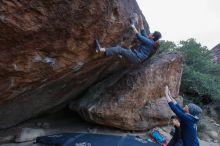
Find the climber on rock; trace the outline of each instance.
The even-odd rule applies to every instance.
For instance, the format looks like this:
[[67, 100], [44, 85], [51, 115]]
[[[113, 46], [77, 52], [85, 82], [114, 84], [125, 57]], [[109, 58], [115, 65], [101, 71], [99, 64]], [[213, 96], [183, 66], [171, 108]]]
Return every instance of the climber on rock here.
[[166, 86], [165, 89], [165, 95], [168, 103], [171, 109], [176, 115], [179, 118], [180, 122], [181, 133], [182, 137], [183, 145], [186, 146], [199, 146], [199, 142], [197, 134], [197, 124], [199, 120], [198, 115], [202, 113], [202, 109], [198, 106], [192, 103], [191, 103], [187, 105], [183, 108], [181, 108], [175, 100], [176, 99], [173, 99], [170, 93], [168, 86]]
[[131, 27], [135, 34], [137, 39], [139, 40], [141, 44], [137, 46], [133, 50], [120, 47], [120, 46], [108, 48], [102, 48], [100, 45], [98, 40], [95, 41], [96, 47], [96, 52], [104, 52], [106, 56], [119, 55], [126, 58], [128, 61], [134, 64], [142, 63], [143, 62], [151, 56], [156, 53], [157, 50], [159, 49], [160, 45], [158, 41], [161, 37], [161, 33], [157, 31], [154, 32], [154, 33], [147, 35], [146, 31], [144, 29], [143, 19], [141, 15], [139, 18], [141, 23], [141, 29], [140, 34], [138, 31], [135, 26], [135, 21], [136, 23], [138, 19], [138, 15], [137, 17], [131, 20]]

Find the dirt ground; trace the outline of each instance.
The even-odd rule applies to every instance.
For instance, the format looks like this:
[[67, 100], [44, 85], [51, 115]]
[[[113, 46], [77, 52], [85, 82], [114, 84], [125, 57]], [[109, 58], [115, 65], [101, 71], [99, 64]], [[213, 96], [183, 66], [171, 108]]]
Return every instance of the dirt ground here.
[[201, 116], [200, 121], [198, 125], [199, 131], [198, 129], [200, 138], [206, 141], [210, 142], [210, 141], [218, 143], [220, 143], [220, 125], [216, 111], [211, 107], [207, 107], [206, 109], [205, 107], [202, 117]]
[[[118, 135], [126, 135], [128, 134], [133, 135], [137, 135], [145, 139], [149, 139], [149, 138], [146, 131], [140, 132], [129, 131], [125, 131], [115, 128], [98, 125], [96, 124], [83, 121], [77, 114], [72, 112], [68, 110], [64, 110], [57, 113], [49, 115], [45, 115], [34, 119], [29, 120], [14, 127], [0, 131], [0, 146], [39, 146], [41, 145], [34, 144], [33, 145], [34, 141], [15, 143], [15, 140], [18, 136], [22, 128], [40, 129], [44, 130], [46, 135], [61, 133], [66, 132], [72, 132], [93, 133], [105, 134]], [[169, 134], [166, 132], [169, 132], [171, 128], [172, 127], [166, 126], [161, 128], [160, 130], [162, 130], [164, 135], [169, 139], [171, 138]], [[201, 141], [201, 146], [220, 146], [216, 143], [213, 143], [211, 139], [210, 141], [210, 138], [208, 142], [204, 141]], [[204, 124], [212, 125], [214, 126], [210, 129], [217, 129], [213, 124], [207, 123], [209, 121], [211, 122], [209, 118], [205, 116], [205, 119], [201, 121]], [[220, 132], [220, 128], [219, 127], [217, 132]], [[211, 127], [209, 125], [208, 128], [209, 128]]]

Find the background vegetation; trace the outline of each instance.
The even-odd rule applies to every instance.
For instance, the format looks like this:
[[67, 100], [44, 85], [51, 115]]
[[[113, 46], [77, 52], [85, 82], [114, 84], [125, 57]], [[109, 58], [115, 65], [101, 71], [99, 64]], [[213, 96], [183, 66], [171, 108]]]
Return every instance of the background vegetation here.
[[192, 39], [192, 38], [185, 41], [180, 41], [177, 45], [173, 42], [169, 41], [161, 41], [161, 51], [181, 51], [184, 57], [183, 72], [183, 73], [180, 90], [180, 94], [194, 97], [194, 99], [200, 102], [201, 101], [204, 103], [209, 102], [214, 99], [215, 100], [220, 100], [220, 65], [218, 64], [213, 63], [212, 59], [212, 55], [210, 49], [209, 51], [207, 47], [203, 46], [194, 39]]

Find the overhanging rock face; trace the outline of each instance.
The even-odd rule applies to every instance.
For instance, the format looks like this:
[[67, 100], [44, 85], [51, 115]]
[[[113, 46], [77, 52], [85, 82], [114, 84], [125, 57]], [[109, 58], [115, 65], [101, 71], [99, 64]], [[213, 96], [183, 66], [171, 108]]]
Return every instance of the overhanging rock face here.
[[[53, 108], [69, 99], [77, 96], [94, 83], [111, 74], [123, 69], [122, 64], [115, 58], [104, 58], [94, 53], [93, 40], [98, 37], [103, 46], [109, 47], [118, 44], [127, 47], [131, 47], [134, 34], [130, 31], [128, 17], [134, 12], [141, 14], [140, 10], [135, 0], [47, 0], [32, 0], [28, 1], [9, 0], [5, 1], [0, 1], [0, 91], [0, 129], [9, 127]], [[149, 33], [148, 27], [146, 22], [146, 29]]]
[[126, 71], [120, 74], [115, 74], [110, 78], [106, 80], [99, 83], [90, 89], [88, 93], [83, 97], [76, 101], [70, 104], [70, 108], [78, 113], [83, 118], [88, 121], [91, 121], [100, 124], [119, 128], [127, 130], [144, 130], [149, 129], [153, 127], [167, 124], [170, 117], [172, 113], [164, 97], [164, 89], [165, 85], [169, 85], [173, 96], [177, 97], [181, 80], [182, 72], [182, 55], [178, 53], [162, 53], [154, 58], [150, 61], [136, 69], [132, 69], [131, 71]]

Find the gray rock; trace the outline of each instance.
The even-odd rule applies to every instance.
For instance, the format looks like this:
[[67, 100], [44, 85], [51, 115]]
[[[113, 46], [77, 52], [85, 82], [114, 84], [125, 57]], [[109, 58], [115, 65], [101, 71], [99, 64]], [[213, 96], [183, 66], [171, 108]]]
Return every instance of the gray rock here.
[[213, 61], [217, 63], [220, 63], [220, 44], [219, 44], [215, 46], [211, 51], [213, 55]]
[[218, 139], [218, 133], [217, 132], [212, 130], [213, 131], [209, 131], [207, 132], [209, 136], [213, 139]]
[[200, 146], [219, 146], [219, 144], [210, 142], [205, 142], [207, 141], [200, 140], [199, 143], [200, 141]]
[[50, 123], [46, 122], [39, 122], [35, 125], [38, 126], [40, 128], [42, 128], [46, 129], [50, 128]]
[[0, 144], [3, 143], [8, 143], [14, 141], [15, 137], [15, 135], [10, 135], [8, 136], [0, 137]]
[[41, 136], [45, 136], [46, 134], [44, 130], [42, 129], [25, 128], [22, 128], [18, 134], [16, 136], [15, 142], [20, 142], [18, 143], [23, 142], [35, 140], [37, 137]]
[[212, 142], [217, 143], [218, 143], [218, 140], [217, 139]]

